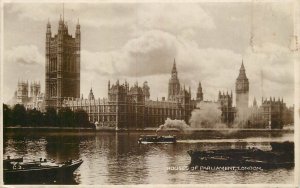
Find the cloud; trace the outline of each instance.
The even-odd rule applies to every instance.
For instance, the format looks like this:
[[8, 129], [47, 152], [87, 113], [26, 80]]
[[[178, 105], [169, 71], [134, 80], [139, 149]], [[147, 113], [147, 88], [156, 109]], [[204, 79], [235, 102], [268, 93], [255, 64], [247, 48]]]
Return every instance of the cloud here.
[[137, 10], [137, 27], [141, 27], [143, 29], [156, 29], [173, 33], [177, 34], [188, 29], [213, 29], [216, 27], [212, 18], [201, 8], [200, 4], [190, 3], [165, 3], [167, 4], [159, 3], [154, 4], [141, 4]]
[[[77, 22], [77, 18], [80, 18], [80, 23], [86, 26], [93, 27], [100, 27], [107, 26], [111, 27], [116, 26], [114, 27], [124, 26], [134, 22], [134, 13], [133, 9], [136, 8], [130, 5], [132, 4], [112, 3], [114, 4], [102, 3], [97, 4], [93, 3], [65, 3], [65, 7], [64, 12], [66, 22], [67, 21]], [[8, 3], [4, 5], [8, 13], [13, 14], [20, 20], [26, 20], [41, 21], [45, 22], [49, 17], [50, 21], [52, 20], [58, 20], [60, 16], [63, 16], [63, 8], [61, 3]], [[122, 14], [124, 16], [119, 16]], [[98, 20], [101, 19], [101, 21]]]
[[44, 64], [45, 60], [37, 47], [33, 45], [24, 45], [20, 46], [17, 46], [10, 49], [5, 49], [3, 55], [4, 55], [3, 68], [3, 98], [4, 102], [9, 101], [12, 97], [17, 88], [17, 83], [19, 79], [21, 80], [36, 81], [40, 81], [43, 89], [44, 87], [45, 74], [44, 72], [45, 68]]
[[[82, 60], [83, 67], [88, 67], [87, 70], [93, 70], [99, 74], [107, 76], [106, 81], [108, 78], [117, 79], [135, 79], [141, 82], [147, 80], [151, 88], [153, 99], [160, 98], [167, 95], [167, 87], [174, 57], [176, 58], [178, 74], [182, 85], [191, 86], [194, 98], [199, 81], [201, 81], [203, 86], [204, 94], [206, 100], [217, 100], [218, 90], [229, 91], [235, 91], [235, 83], [243, 57], [246, 68], [246, 72], [250, 82], [250, 98], [264, 96], [292, 97], [287, 93], [293, 89], [294, 76], [293, 71], [293, 63], [289, 49], [272, 43], [266, 43], [259, 46], [255, 46], [255, 51], [250, 47], [246, 50], [244, 54], [238, 54], [228, 49], [206, 48], [202, 48], [195, 42], [182, 37], [176, 37], [170, 33], [156, 30], [152, 30], [139, 37], [130, 40], [119, 50], [103, 52], [86, 52], [89, 56], [88, 60]], [[261, 89], [261, 72], [263, 72], [263, 92]], [[85, 59], [85, 53], [82, 53], [82, 58]], [[84, 65], [87, 61], [89, 65]], [[291, 103], [294, 101], [287, 101]]]
[[270, 97], [268, 96], [283, 97], [288, 104], [293, 104], [294, 86], [294, 64], [293, 55], [290, 49], [273, 43], [264, 43], [251, 47], [246, 50], [244, 56], [244, 61], [246, 66], [247, 72], [248, 77], [250, 81], [250, 94], [253, 96], [259, 96]]
[[22, 46], [16, 46], [9, 50], [5, 50], [4, 52], [5, 62], [10, 62], [8, 63], [27, 65], [44, 64], [44, 58], [39, 51], [37, 46], [31, 45], [26, 45]]
[[[255, 33], [253, 46], [249, 47], [251, 3], [200, 4], [176, 3], [144, 3], [138, 4], [102, 3], [81, 4], [65, 3], [65, 19], [73, 23], [77, 22], [79, 16], [82, 27], [81, 76], [81, 90], [86, 97], [92, 85], [96, 96], [107, 97], [107, 80], [126, 79], [132, 83], [138, 80], [141, 85], [144, 80], [148, 80], [151, 90], [152, 99], [160, 98], [167, 95], [168, 82], [174, 58], [176, 58], [178, 72], [181, 83], [191, 87], [194, 98], [199, 81], [202, 82], [205, 100], [216, 100], [218, 90], [235, 90], [235, 81], [243, 58], [250, 84], [250, 97], [257, 96], [257, 101], [260, 96], [280, 96], [290, 98], [289, 103], [293, 103], [293, 84], [294, 80], [293, 65], [287, 39], [292, 30], [291, 17], [288, 13], [290, 5], [283, 7], [279, 6], [268, 8], [267, 4], [258, 4], [255, 9], [254, 29]], [[48, 16], [51, 22], [57, 21], [62, 10], [62, 4], [50, 3], [6, 3], [4, 9], [4, 13], [6, 28], [5, 33], [13, 33], [21, 38], [18, 42], [6, 37], [7, 43], [12, 45], [5, 49], [5, 61], [4, 72], [18, 72], [21, 66], [22, 71], [20, 75], [27, 70], [29, 78], [35, 78], [38, 73], [44, 75], [44, 55], [39, 54], [44, 48], [44, 34], [32, 35], [39, 28], [45, 29]], [[14, 85], [11, 80], [17, 81], [13, 76], [5, 77], [4, 86]], [[26, 19], [26, 27], [31, 24], [32, 28], [27, 29], [27, 33], [19, 32], [24, 25]], [[23, 44], [31, 44], [33, 40], [38, 42], [39, 47]], [[270, 35], [274, 31], [278, 32], [275, 37]], [[55, 28], [58, 24], [53, 24], [53, 31], [57, 32]], [[278, 28], [281, 24], [285, 30]], [[7, 69], [8, 66], [16, 68]], [[38, 68], [32, 68], [36, 64]], [[263, 72], [263, 79], [260, 77]], [[267, 15], [263, 16], [267, 10]], [[259, 40], [261, 36], [264, 40]], [[263, 81], [263, 90], [261, 87]]]
[[[201, 49], [195, 42], [178, 37], [166, 32], [155, 30], [144, 32], [144, 35], [138, 37], [130, 40], [119, 50], [100, 52], [91, 52], [83, 50], [81, 55], [82, 59], [82, 66], [85, 71], [95, 73], [95, 77], [106, 76], [108, 78], [117, 79], [134, 78], [139, 80], [143, 78], [148, 81], [150, 86], [152, 85], [152, 94], [160, 98], [166, 95], [168, 82], [173, 62], [173, 58], [176, 58], [179, 75], [182, 85], [186, 84], [186, 88], [191, 85], [193, 93], [197, 88], [199, 80], [204, 84], [207, 98], [213, 100], [217, 94], [216, 88], [230, 88], [237, 74], [238, 67], [241, 62], [241, 55], [226, 49], [216, 49], [212, 48], [206, 49]], [[235, 70], [232, 69], [233, 65], [238, 65]]]
[[129, 40], [121, 49], [112, 51], [100, 52], [91, 52], [83, 50], [82, 55], [83, 68], [87, 70], [92, 70], [97, 72], [103, 74], [114, 76], [127, 76], [131, 77], [152, 75], [161, 74], [165, 73], [170, 72], [170, 65], [172, 65], [173, 58], [176, 56], [177, 42], [175, 37], [167, 33], [160, 31], [154, 30], [146, 33], [142, 36]]
[[[82, 4], [76, 3], [65, 3], [65, 16], [66, 20], [73, 19], [70, 15], [76, 15], [73, 21], [75, 21], [80, 17], [80, 23], [87, 26], [100, 28], [103, 27], [132, 27], [134, 29], [140, 29], [144, 30], [153, 29], [157, 29], [175, 33], [186, 29], [195, 28], [199, 29], [200, 28], [211, 29], [215, 28], [213, 20], [201, 7], [200, 4], [182, 3], [143, 3], [139, 4], [123, 3], [101, 3], [97, 4], [93, 3], [89, 4], [89, 3]], [[24, 3], [20, 4], [6, 4], [5, 8], [7, 8], [9, 13], [14, 14], [21, 20], [30, 19], [36, 21], [44, 21], [50, 18], [50, 20], [57, 20], [62, 12], [62, 5], [54, 3], [50, 4], [40, 3]]]

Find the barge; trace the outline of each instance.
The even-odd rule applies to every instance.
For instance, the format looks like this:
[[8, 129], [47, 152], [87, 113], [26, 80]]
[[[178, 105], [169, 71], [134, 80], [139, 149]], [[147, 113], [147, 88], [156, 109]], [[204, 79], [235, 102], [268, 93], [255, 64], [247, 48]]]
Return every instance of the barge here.
[[216, 167], [225, 166], [248, 167], [255, 166], [263, 169], [280, 168], [290, 168], [294, 167], [294, 142], [273, 143], [270, 143], [272, 150], [264, 151], [255, 147], [246, 149], [222, 149], [218, 150], [196, 151], [191, 150], [187, 152], [191, 158], [191, 166], [205, 166]]
[[38, 161], [24, 162], [22, 158], [12, 159], [8, 158], [8, 159], [3, 160], [3, 171], [4, 183], [7, 184], [29, 183], [36, 182], [43, 182], [60, 181], [72, 177], [74, 172], [83, 162], [81, 159], [77, 160], [69, 160], [65, 162], [61, 163], [56, 163], [52, 161], [48, 161], [47, 159], [42, 160], [42, 158]]

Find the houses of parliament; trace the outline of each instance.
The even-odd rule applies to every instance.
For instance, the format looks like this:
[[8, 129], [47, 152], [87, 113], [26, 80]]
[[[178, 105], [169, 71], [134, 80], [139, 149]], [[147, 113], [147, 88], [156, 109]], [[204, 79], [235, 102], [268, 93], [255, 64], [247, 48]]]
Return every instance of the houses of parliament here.
[[[239, 74], [236, 80], [236, 107], [233, 106], [233, 93], [219, 91], [218, 97], [218, 101], [204, 101], [201, 82], [199, 82], [195, 98], [196, 99], [192, 99], [191, 87], [186, 88], [179, 80], [176, 64], [176, 60], [174, 59], [170, 78], [168, 84], [168, 94], [167, 98], [164, 97], [160, 100], [150, 100], [150, 89], [146, 80], [142, 85], [137, 82], [131, 86], [126, 81], [120, 84], [119, 80], [114, 83], [107, 82], [107, 98], [95, 98], [92, 87], [87, 98], [80, 97], [80, 67], [81, 35], [79, 22], [77, 23], [74, 37], [68, 32], [68, 26], [61, 17], [58, 24], [58, 33], [52, 36], [51, 25], [48, 20], [46, 29], [45, 54], [46, 58], [45, 69], [45, 95], [43, 95], [43, 109], [50, 107], [56, 108], [58, 110], [63, 107], [67, 107], [74, 111], [80, 109], [86, 111], [91, 122], [96, 122], [102, 127], [110, 127], [116, 129], [142, 129], [150, 127], [157, 127], [165, 122], [166, 118], [184, 120], [188, 123], [191, 116], [192, 111], [199, 107], [196, 105], [201, 102], [212, 103], [217, 103], [222, 112], [221, 121], [227, 124], [232, 124], [237, 116], [243, 116], [249, 112], [248, 102], [249, 100], [249, 81], [246, 75], [246, 70], [242, 61]], [[281, 121], [287, 108], [283, 100], [277, 100], [272, 98], [263, 100], [261, 107], [257, 107], [256, 98], [252, 107], [252, 122], [258, 121], [269, 122], [277, 119]], [[23, 104], [28, 108], [36, 108], [35, 103], [28, 103], [26, 99], [28, 91], [28, 85], [24, 84], [19, 84], [17, 94], [16, 92], [17, 103]], [[38, 108], [41, 109], [41, 101]], [[249, 120], [245, 124], [249, 124]]]
[[192, 112], [196, 107], [198, 102], [203, 101], [203, 95], [201, 83], [199, 82], [196, 99], [192, 101], [191, 94], [191, 89], [186, 89], [186, 87], [181, 85], [178, 76], [175, 59], [174, 60], [173, 67], [171, 72], [171, 76], [168, 87], [168, 97], [166, 100], [164, 97], [160, 100], [150, 100], [150, 89], [146, 80], [141, 86], [137, 82], [131, 87], [128, 82], [121, 83], [117, 80], [113, 85], [108, 80], [107, 88], [108, 98], [99, 99], [95, 99], [92, 88], [87, 99], [79, 98], [69, 98], [63, 101], [63, 106], [71, 108], [72, 110], [83, 109], [89, 114], [90, 121], [94, 122], [98, 122], [100, 127], [112, 127], [118, 129], [143, 129], [149, 127], [157, 127], [165, 122], [167, 118], [184, 120], [188, 122]]

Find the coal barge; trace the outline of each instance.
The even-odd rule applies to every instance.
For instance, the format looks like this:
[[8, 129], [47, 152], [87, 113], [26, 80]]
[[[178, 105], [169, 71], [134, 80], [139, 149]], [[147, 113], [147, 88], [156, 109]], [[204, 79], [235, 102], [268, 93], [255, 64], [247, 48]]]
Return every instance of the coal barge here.
[[61, 163], [56, 163], [52, 161], [48, 161], [47, 159], [42, 160], [42, 158], [38, 161], [24, 162], [22, 158], [18, 158], [12, 159], [8, 157], [7, 159], [3, 160], [3, 164], [4, 184], [15, 184], [24, 183], [26, 184], [42, 182], [62, 181], [72, 177], [74, 172], [83, 162], [81, 159], [77, 160], [69, 160], [65, 162]]
[[191, 158], [191, 162], [190, 166], [199, 166], [220, 167], [225, 166], [248, 167], [259, 167], [263, 169], [282, 168], [290, 168], [294, 167], [294, 142], [284, 142], [282, 143], [274, 142], [270, 144], [272, 149], [268, 151], [264, 151], [260, 149], [256, 148], [240, 149], [224, 149], [218, 150], [198, 151], [189, 150], [188, 153]]

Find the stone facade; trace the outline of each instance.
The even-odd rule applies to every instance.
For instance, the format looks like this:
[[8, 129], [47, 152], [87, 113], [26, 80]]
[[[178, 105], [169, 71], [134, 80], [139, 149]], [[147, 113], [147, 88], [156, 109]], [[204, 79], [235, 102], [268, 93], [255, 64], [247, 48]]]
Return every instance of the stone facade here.
[[245, 68], [243, 63], [242, 61], [241, 69], [240, 67], [238, 78], [237, 76], [236, 83], [236, 106], [237, 110], [243, 111], [241, 110], [248, 108], [249, 96], [249, 82], [247, 77], [246, 74]]
[[50, 23], [48, 22], [47, 26], [46, 37], [46, 67], [45, 65], [46, 78], [45, 99], [46, 107], [60, 108], [62, 104], [63, 99], [69, 97], [76, 98], [80, 98], [80, 40], [81, 42], [80, 26], [78, 22], [76, 26], [75, 37], [74, 37], [68, 33], [68, 26], [61, 17], [60, 17], [58, 28], [58, 32], [56, 35], [52, 36]]
[[218, 101], [220, 108], [222, 112], [221, 118], [221, 122], [228, 124], [232, 124], [234, 120], [236, 112], [236, 109], [232, 106], [233, 98], [232, 91], [230, 95], [227, 91], [226, 93], [222, 92], [221, 94], [220, 90], [218, 96]]
[[173, 69], [172, 67], [171, 77], [169, 81], [168, 90], [168, 100], [171, 101], [176, 101], [177, 99], [178, 94], [179, 96], [180, 89], [181, 89], [179, 80], [176, 66], [176, 62], [174, 58]]
[[282, 128], [284, 121], [283, 123], [283, 118], [284, 114], [287, 109], [286, 105], [283, 101], [283, 99], [274, 100], [276, 99], [270, 97], [270, 99], [262, 99], [262, 107], [261, 105], [262, 111], [262, 117], [265, 122], [268, 122], [268, 124], [272, 129], [275, 128]]
[[[187, 90], [185, 86], [181, 87], [177, 75], [175, 59], [169, 86], [169, 100], [165, 100], [164, 96], [161, 100], [150, 100], [150, 89], [147, 82], [144, 82], [142, 86], [139, 86], [137, 82], [131, 88], [127, 82], [120, 84], [119, 81], [112, 85], [108, 81], [108, 98], [100, 99], [95, 99], [91, 88], [88, 99], [70, 98], [64, 100], [63, 106], [71, 108], [72, 110], [81, 109], [85, 110], [88, 114], [91, 122], [97, 122], [98, 125], [104, 127], [110, 127], [118, 129], [143, 129], [149, 127], [157, 127], [165, 122], [167, 118], [184, 120], [188, 122], [192, 112], [196, 107], [197, 101], [191, 99], [191, 89]], [[203, 97], [202, 88], [197, 88]], [[204, 100], [200, 97], [197, 102]], [[176, 82], [172, 81], [176, 80]]]

